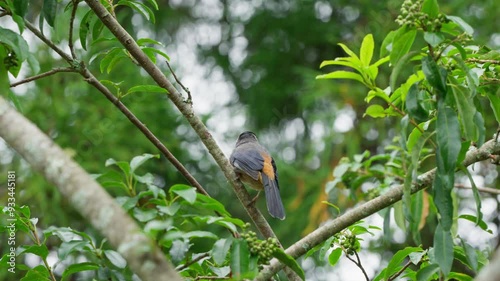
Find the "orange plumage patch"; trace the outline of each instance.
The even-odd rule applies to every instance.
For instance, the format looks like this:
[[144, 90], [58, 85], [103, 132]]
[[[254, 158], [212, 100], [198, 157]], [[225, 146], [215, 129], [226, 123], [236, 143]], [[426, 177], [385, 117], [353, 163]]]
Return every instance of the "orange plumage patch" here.
[[275, 176], [275, 174], [274, 169], [272, 165], [272, 158], [268, 155], [260, 153], [262, 154], [260, 155], [264, 158], [264, 162], [262, 172], [266, 175], [267, 175], [270, 180], [274, 180]]

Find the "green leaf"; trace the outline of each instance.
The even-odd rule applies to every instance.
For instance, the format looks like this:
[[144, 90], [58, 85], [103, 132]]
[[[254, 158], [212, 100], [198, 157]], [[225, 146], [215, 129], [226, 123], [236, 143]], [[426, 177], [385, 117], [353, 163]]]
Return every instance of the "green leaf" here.
[[169, 92], [165, 89], [159, 86], [155, 85], [140, 85], [132, 87], [131, 87], [124, 96], [130, 94], [130, 93], [139, 92], [154, 93], [152, 92], [161, 93], [165, 93]]
[[116, 165], [123, 171], [125, 175], [129, 176], [131, 174], [130, 170], [130, 166], [128, 162], [122, 161], [117, 161], [111, 158], [107, 160], [106, 159], [105, 166], [107, 167], [112, 165]]
[[157, 217], [158, 211], [155, 209], [146, 209], [134, 208], [133, 211], [133, 215], [138, 221], [143, 222], [147, 222]]
[[423, 267], [418, 270], [416, 275], [417, 279], [415, 280], [419, 281], [423, 281], [434, 280], [433, 276], [437, 273], [439, 272], [439, 265], [437, 264], [430, 264], [428, 265]]
[[342, 249], [340, 248], [335, 248], [330, 254], [328, 258], [330, 265], [333, 266], [337, 263], [340, 258], [342, 254]]
[[233, 242], [233, 238], [222, 238], [224, 239], [220, 239], [214, 243], [214, 245], [211, 251], [212, 258], [213, 258], [216, 265], [223, 265]]
[[13, 4], [14, 4], [14, 10], [15, 14], [19, 15], [20, 17], [24, 17], [28, 9], [28, 6], [29, 0], [15, 0]]
[[422, 58], [422, 69], [425, 76], [430, 85], [433, 87], [444, 97], [447, 91], [446, 78], [446, 70], [438, 66], [432, 57], [427, 56]]
[[231, 271], [235, 280], [242, 280], [246, 278], [249, 279], [253, 279], [256, 275], [258, 273], [257, 268], [252, 268], [251, 264], [250, 253], [247, 242], [243, 239], [239, 238], [240, 239], [235, 239], [232, 245], [231, 250], [231, 256], [230, 265]]
[[160, 157], [157, 153], [156, 155], [152, 154], [148, 154], [146, 153], [139, 156], [135, 156], [130, 162], [130, 172], [132, 173], [140, 166], [150, 159], [155, 158], [159, 159]]
[[472, 281], [473, 279], [474, 278], [468, 275], [463, 273], [452, 272], [448, 275], [448, 279], [446, 280], [461, 281]]
[[127, 56], [122, 48], [118, 47], [114, 47], [106, 53], [100, 63], [100, 69], [101, 73], [104, 73], [105, 69], [108, 74], [109, 74], [113, 68], [115, 64], [120, 60], [118, 59], [126, 58]]
[[45, 259], [47, 258], [49, 252], [45, 244], [40, 244], [42, 245], [32, 245], [25, 248], [19, 253], [19, 255], [27, 253], [31, 253]]
[[193, 231], [185, 233], [184, 237], [189, 239], [194, 238], [203, 238], [216, 239], [219, 237], [213, 233], [208, 231], [203, 231], [199, 230], [197, 231]]
[[53, 280], [50, 275], [49, 271], [47, 269], [44, 265], [39, 265], [31, 269], [30, 268], [24, 277], [19, 280], [22, 281], [43, 281], [47, 280], [48, 281]]
[[155, 23], [155, 16], [152, 10], [147, 6], [142, 3], [125, 0], [122, 0], [117, 3], [117, 5], [123, 5], [128, 6], [138, 12], [146, 18], [146, 20], [150, 21], [151, 23]]
[[[447, 173], [455, 170], [459, 153], [461, 149], [461, 137], [458, 119], [455, 111], [449, 107], [444, 105], [441, 102], [441, 105], [438, 104], [438, 110], [436, 128], [437, 133], [436, 135], [438, 148], [437, 153], [438, 175], [442, 172]], [[449, 188], [452, 188], [452, 183], [448, 183], [450, 184]]]
[[83, 250], [87, 248], [90, 248], [90, 244], [89, 241], [79, 240], [72, 240], [74, 241], [65, 242], [61, 243], [61, 244], [57, 252], [58, 253], [58, 257], [60, 260], [64, 260], [67, 256], [73, 253], [78, 253]]
[[473, 223], [480, 227], [483, 230], [491, 234], [493, 233], [492, 230], [489, 229], [487, 223], [475, 216], [467, 214], [463, 214], [458, 217], [460, 219], [464, 219], [468, 220]]
[[422, 4], [422, 7], [421, 11], [426, 14], [429, 15], [430, 18], [433, 19], [437, 17], [439, 13], [439, 7], [437, 1], [438, 0], [424, 0]]
[[462, 239], [460, 239], [462, 247], [463, 247], [466, 258], [467, 258], [468, 264], [471, 268], [472, 269], [476, 272], [479, 270], [479, 266], [478, 257], [476, 251], [472, 246]]
[[390, 31], [386, 36], [383, 41], [381, 45], [379, 57], [384, 57], [388, 55], [392, 52], [392, 50], [394, 39], [397, 33], [396, 31]]
[[196, 200], [197, 195], [196, 194], [196, 189], [193, 187], [181, 184], [177, 184], [172, 186], [169, 190], [170, 193], [174, 193], [178, 195], [188, 202], [188, 203], [193, 204]]
[[373, 55], [374, 49], [374, 42], [373, 35], [371, 34], [367, 34], [364, 38], [361, 45], [360, 52], [360, 59], [362, 63], [365, 67], [369, 66]]
[[273, 256], [279, 260], [284, 264], [290, 268], [296, 273], [297, 273], [302, 280], [305, 280], [305, 274], [303, 270], [294, 258], [289, 255], [286, 254], [283, 249], [279, 248], [274, 251]]
[[394, 66], [392, 73], [391, 71], [390, 82], [390, 88], [393, 93], [395, 91], [397, 87], [396, 88], [397, 79], [402, 71], [408, 68], [408, 65], [411, 60], [418, 56], [420, 56], [420, 52], [416, 51], [411, 51], [411, 52], [404, 54], [397, 62]]
[[117, 252], [113, 250], [105, 250], [104, 253], [106, 257], [112, 264], [118, 268], [122, 269], [126, 267], [127, 263], [125, 259]]
[[425, 108], [423, 104], [426, 98], [425, 91], [418, 89], [419, 83], [417, 82], [412, 85], [409, 90], [406, 97], [406, 107], [409, 114], [411, 118], [415, 119], [418, 123], [425, 121], [429, 119], [429, 112]]
[[483, 214], [481, 210], [482, 206], [481, 196], [480, 195], [477, 187], [471, 174], [467, 168], [462, 165], [460, 165], [461, 170], [466, 174], [471, 184], [474, 198], [475, 199], [476, 207], [477, 218], [476, 225], [478, 225], [482, 220], [482, 218]]
[[62, 279], [60, 280], [67, 280], [68, 277], [75, 273], [85, 271], [91, 270], [95, 270], [99, 269], [99, 265], [91, 262], [83, 262], [85, 263], [72, 264], [67, 267], [64, 271], [62, 275]]
[[362, 76], [359, 74], [353, 72], [347, 71], [336, 71], [321, 75], [316, 76], [316, 79], [349, 79], [358, 81], [364, 84], [365, 82]]
[[450, 273], [454, 257], [453, 245], [453, 241], [450, 230], [446, 230], [441, 227], [441, 223], [439, 223], [436, 228], [435, 232], [434, 241], [434, 254], [436, 261], [445, 277]]
[[[394, 38], [393, 46], [390, 55], [390, 60], [392, 65], [396, 65], [396, 64], [402, 57], [408, 53], [412, 46], [416, 36], [417, 32], [416, 30], [410, 30], [406, 31], [404, 28], [399, 30]], [[404, 32], [403, 35], [399, 33]]]
[[386, 117], [387, 115], [384, 108], [380, 105], [376, 104], [372, 105], [370, 105], [366, 110], [365, 114], [363, 115], [367, 115], [374, 118], [379, 118]]
[[457, 16], [448, 16], [450, 15], [446, 16], [448, 20], [450, 20], [455, 23], [465, 32], [470, 35], [473, 35], [474, 31], [474, 29], [466, 22], [461, 18]]
[[90, 24], [94, 18], [95, 16], [95, 12], [94, 14], [93, 10], [89, 10], [83, 17], [81, 21], [79, 32], [79, 38], [83, 49], [87, 51], [87, 40], [88, 34], [90, 30]]
[[29, 54], [29, 49], [28, 44], [23, 37], [16, 33], [11, 30], [0, 27], [0, 43], [3, 43], [9, 46], [16, 56], [16, 60], [19, 65], [28, 58]]
[[43, 16], [47, 22], [51, 27], [54, 27], [54, 23], [57, 12], [57, 0], [44, 0], [43, 3]]
[[500, 90], [496, 92], [498, 93], [492, 93], [489, 91], [487, 92], [487, 96], [490, 102], [490, 105], [493, 110], [494, 115], [496, 119], [497, 123], [500, 123], [500, 98], [499, 94]]
[[440, 44], [446, 39], [444, 35], [440, 32], [424, 32], [424, 40], [433, 47], [435, 47]]
[[396, 273], [403, 267], [402, 262], [407, 258], [410, 253], [419, 252], [423, 252], [422, 248], [418, 247], [407, 247], [403, 249], [398, 251], [392, 258], [386, 268], [385, 275], [385, 279], [383, 280], [386, 280]]

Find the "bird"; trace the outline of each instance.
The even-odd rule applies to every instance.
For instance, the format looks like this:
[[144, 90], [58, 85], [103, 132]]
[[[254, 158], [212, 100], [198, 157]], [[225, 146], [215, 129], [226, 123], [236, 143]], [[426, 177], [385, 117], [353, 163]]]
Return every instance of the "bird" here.
[[259, 192], [252, 202], [256, 200], [262, 190], [264, 190], [268, 212], [273, 217], [284, 221], [286, 216], [279, 189], [278, 174], [275, 162], [271, 155], [267, 151], [259, 142], [256, 135], [250, 131], [245, 131], [239, 135], [234, 149], [230, 156], [230, 162], [241, 181], [247, 184], [252, 188], [258, 190]]

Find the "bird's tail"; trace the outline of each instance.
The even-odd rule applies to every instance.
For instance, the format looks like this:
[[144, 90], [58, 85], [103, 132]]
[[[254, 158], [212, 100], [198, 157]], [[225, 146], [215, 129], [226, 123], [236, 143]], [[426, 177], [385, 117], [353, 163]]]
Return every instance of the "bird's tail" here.
[[264, 187], [267, 206], [269, 212], [272, 217], [277, 218], [281, 220], [285, 220], [285, 212], [283, 204], [281, 199], [279, 190], [278, 185], [276, 179], [270, 180], [267, 176], [263, 176], [263, 181]]

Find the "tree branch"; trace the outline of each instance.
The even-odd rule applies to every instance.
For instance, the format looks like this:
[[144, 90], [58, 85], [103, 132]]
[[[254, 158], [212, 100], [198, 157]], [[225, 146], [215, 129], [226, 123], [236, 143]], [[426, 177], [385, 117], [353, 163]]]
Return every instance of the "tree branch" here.
[[76, 11], [78, 7], [78, 5], [80, 1], [78, 0], [71, 0], [73, 4], [73, 6], [71, 12], [70, 23], [69, 27], [68, 46], [70, 50], [72, 58], [75, 59], [76, 59], [76, 54], [74, 49], [73, 36], [73, 32], [74, 22], [76, 14]]
[[[129, 121], [133, 124], [149, 139], [152, 144], [156, 146], [159, 150], [169, 161], [186, 179], [194, 187], [201, 193], [208, 196], [210, 196], [201, 185], [168, 149], [121, 101], [114, 96], [112, 92], [96, 79], [83, 63], [80, 63], [79, 69], [80, 73], [86, 80], [90, 84], [98, 90], [129, 119]], [[27, 28], [41, 40], [60, 55], [65, 60], [74, 67], [73, 62], [75, 61], [67, 54], [47, 38], [31, 24], [29, 22], [25, 22]]]
[[175, 270], [172, 264], [168, 262], [159, 247], [145, 235], [136, 223], [116, 201], [88, 174], [75, 162], [56, 144], [37, 127], [22, 115], [12, 108], [4, 98], [0, 96], [0, 136], [24, 158], [33, 168], [41, 173], [47, 180], [55, 185], [66, 199], [71, 202], [72, 206], [109, 240], [111, 244], [127, 261], [128, 265], [143, 280], [182, 280]]
[[[322, 243], [335, 234], [356, 222], [369, 216], [401, 200], [403, 193], [403, 186], [401, 185], [391, 189], [382, 195], [356, 207], [348, 211], [335, 219], [328, 222], [292, 245], [285, 252], [295, 258], [298, 258], [314, 247]], [[465, 159], [462, 163], [466, 167], [477, 162], [489, 159], [492, 154], [500, 154], [500, 143], [494, 140], [490, 140], [477, 149], [467, 152]], [[415, 193], [431, 185], [434, 179], [436, 169], [432, 169], [418, 177], [416, 181], [412, 186], [411, 193]], [[284, 265], [274, 258], [270, 265], [264, 268], [255, 280], [266, 280], [270, 278], [280, 270]]]
[[[479, 192], [488, 193], [494, 195], [500, 195], [500, 189], [491, 188], [485, 187], [477, 187], [477, 189]], [[461, 184], [456, 184], [455, 187], [456, 188], [470, 190], [472, 189], [472, 187]]]
[[74, 68], [68, 67], [64, 68], [55, 68], [51, 70], [44, 73], [40, 74], [21, 80], [17, 82], [12, 83], [10, 86], [12, 88], [22, 84], [26, 83], [39, 79], [50, 76], [57, 73], [62, 72], [77, 72]]
[[[261, 234], [267, 238], [272, 237], [276, 238], [281, 248], [282, 246], [269, 224], [261, 213], [255, 206], [255, 204], [250, 204], [252, 199], [243, 185], [236, 175], [233, 168], [224, 154], [213, 138], [205, 125], [195, 113], [190, 103], [185, 103], [182, 96], [162, 72], [148, 57], [140, 48], [133, 38], [128, 33], [106, 9], [98, 0], [84, 0], [103, 23], [113, 34], [127, 50], [130, 54], [138, 63], [153, 79], [159, 86], [167, 90], [167, 95], [187, 120], [223, 172], [225, 176], [231, 184], [242, 206], [250, 217]], [[284, 270], [290, 280], [300, 280], [297, 274], [288, 269]]]
[[194, 112], [193, 108], [189, 103], [185, 103], [182, 96], [162, 72], [146, 55], [140, 48], [136, 42], [98, 0], [84, 0], [106, 26], [121, 43], [138, 63], [155, 81], [159, 86], [167, 90], [169, 98], [184, 116], [195, 131], [234, 188], [236, 194], [242, 205], [246, 210], [252, 220], [264, 237], [276, 237], [269, 224], [257, 208], [250, 204], [251, 198], [247, 191], [237, 177], [233, 168], [224, 154], [215, 141], [206, 127], [200, 119]]

